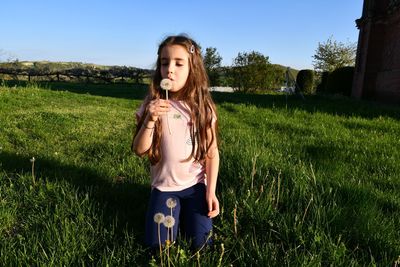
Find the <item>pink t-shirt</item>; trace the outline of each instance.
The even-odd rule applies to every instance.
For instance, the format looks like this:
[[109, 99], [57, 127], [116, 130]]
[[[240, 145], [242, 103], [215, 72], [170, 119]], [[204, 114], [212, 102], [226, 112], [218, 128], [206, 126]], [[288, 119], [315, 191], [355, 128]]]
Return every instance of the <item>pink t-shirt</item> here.
[[[169, 100], [171, 105], [171, 109], [168, 113], [168, 120], [165, 114], [160, 118], [162, 126], [161, 149], [162, 155], [161, 160], [156, 164], [150, 166], [151, 176], [151, 184], [152, 188], [156, 188], [161, 191], [180, 191], [188, 188], [198, 183], [206, 183], [205, 174], [205, 165], [195, 161], [193, 158], [188, 161], [184, 161], [190, 156], [192, 149], [192, 140], [190, 134], [190, 118], [189, 107], [182, 101]], [[140, 117], [143, 115], [145, 106], [142, 104], [136, 114]], [[215, 123], [215, 115], [213, 121]]]

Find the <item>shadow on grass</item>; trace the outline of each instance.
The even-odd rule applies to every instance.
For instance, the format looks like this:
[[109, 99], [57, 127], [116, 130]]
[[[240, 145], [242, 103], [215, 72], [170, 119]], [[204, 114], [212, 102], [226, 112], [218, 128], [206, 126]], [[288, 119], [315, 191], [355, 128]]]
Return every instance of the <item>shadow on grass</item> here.
[[[356, 116], [366, 118], [375, 118], [381, 116], [389, 117], [400, 120], [400, 106], [385, 104], [369, 101], [357, 100], [347, 97], [335, 96], [307, 95], [304, 99], [296, 95], [274, 94], [255, 94], [216, 92], [212, 92], [213, 99], [217, 104], [228, 103], [250, 105], [254, 105], [262, 108], [295, 110], [303, 110], [312, 113], [318, 112], [341, 116]], [[148, 84], [135, 84], [123, 83], [115, 84], [58, 82], [36, 82], [36, 84], [42, 87], [57, 91], [67, 91], [75, 93], [139, 100], [143, 100], [147, 92]], [[27, 85], [27, 82], [19, 81], [7, 81], [5, 85], [10, 86], [18, 85], [23, 86]]]
[[[44, 88], [56, 91], [66, 91], [81, 94], [88, 94], [98, 96], [112, 97], [119, 98], [140, 100], [144, 99], [144, 98], [147, 93], [148, 85], [146, 84], [119, 83], [86, 83], [64, 82], [35, 82], [31, 84], [37, 85], [42, 88]], [[25, 81], [7, 81], [6, 85], [10, 87], [15, 86], [20, 86], [24, 87], [30, 84]]]
[[400, 119], [400, 107], [398, 106], [366, 101], [352, 99], [352, 98], [345, 97], [314, 95], [305, 96], [305, 99], [295, 95], [269, 94], [262, 95], [258, 94], [230, 93], [214, 92], [212, 94], [215, 102], [220, 104], [225, 103], [252, 105], [263, 108], [291, 110], [303, 110], [310, 113], [314, 113], [318, 112], [341, 116], [356, 116], [366, 118], [375, 118], [381, 116], [390, 117], [396, 119]]
[[[117, 223], [116, 231], [120, 238], [124, 239], [124, 230], [132, 231], [139, 242], [143, 245], [144, 235], [144, 221], [147, 203], [142, 200], [149, 199], [150, 193], [150, 187], [134, 183], [132, 178], [127, 181], [114, 182], [110, 177], [103, 177], [91, 169], [87, 168], [80, 168], [75, 166], [63, 164], [51, 159], [41, 158], [36, 160], [35, 171], [35, 176], [53, 182], [59, 180], [64, 180], [68, 182], [84, 194], [90, 192], [91, 200], [96, 202], [103, 212], [97, 216], [104, 219], [104, 225], [110, 225]], [[31, 166], [30, 159], [24, 156], [2, 152], [0, 155], [0, 168], [7, 173], [31, 174]]]

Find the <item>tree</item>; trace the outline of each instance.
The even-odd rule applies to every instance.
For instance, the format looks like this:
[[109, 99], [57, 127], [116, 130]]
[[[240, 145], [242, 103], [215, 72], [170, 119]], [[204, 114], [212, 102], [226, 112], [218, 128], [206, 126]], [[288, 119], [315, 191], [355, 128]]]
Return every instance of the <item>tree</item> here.
[[314, 60], [313, 63], [315, 70], [321, 72], [328, 71], [330, 72], [338, 68], [346, 66], [355, 66], [356, 47], [356, 43], [348, 43], [346, 44], [335, 41], [332, 36], [324, 43], [318, 43], [318, 46], [316, 50], [316, 54], [313, 56]]
[[299, 71], [296, 78], [296, 82], [298, 86], [297, 90], [300, 90], [300, 92], [309, 94], [313, 94], [315, 91], [313, 87], [314, 79], [314, 70], [304, 69]]
[[217, 49], [212, 47], [207, 47], [204, 56], [204, 64], [210, 81], [210, 85], [212, 86], [219, 85], [219, 75], [220, 77], [219, 71], [221, 67], [222, 58], [217, 51]]
[[268, 56], [265, 56], [258, 52], [253, 51], [249, 53], [246, 52], [242, 53], [238, 53], [238, 56], [234, 59], [234, 63], [231, 69], [231, 76], [234, 88], [239, 91], [248, 92], [260, 90], [270, 89], [274, 84], [275, 80], [274, 69], [269, 60]]
[[353, 81], [354, 71], [354, 67], [350, 66], [346, 67], [342, 67], [335, 70], [328, 76], [327, 81], [326, 87], [326, 91], [330, 93], [339, 93], [348, 96], [352, 95], [351, 94]]

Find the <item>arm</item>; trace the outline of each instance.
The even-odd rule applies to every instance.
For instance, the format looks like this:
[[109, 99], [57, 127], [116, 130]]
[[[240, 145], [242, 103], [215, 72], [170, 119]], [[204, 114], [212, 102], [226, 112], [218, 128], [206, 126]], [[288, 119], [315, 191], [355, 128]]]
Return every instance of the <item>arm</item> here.
[[[144, 112], [146, 116], [141, 127], [137, 132], [137, 133], [134, 137], [132, 144], [132, 148], [136, 155], [143, 156], [149, 150], [152, 144], [155, 124], [159, 117], [165, 114], [169, 111], [170, 106], [168, 101], [160, 99], [156, 99], [149, 102], [147, 109], [148, 109], [148, 113]], [[137, 121], [139, 121], [140, 117], [136, 117]]]
[[[132, 148], [136, 155], [141, 156], [143, 156], [150, 148], [152, 144], [154, 129], [155, 125], [155, 121], [152, 121], [149, 117], [149, 115], [147, 115], [143, 122], [142, 126], [141, 127], [138, 131], [136, 135], [137, 136], [134, 136]], [[138, 122], [140, 118], [138, 116], [137, 118], [137, 122]]]
[[[219, 152], [216, 140], [215, 138], [206, 157], [206, 174], [207, 180], [206, 199], [208, 206], [208, 216], [211, 218], [216, 217], [219, 213], [219, 202], [216, 196], [216, 187], [218, 175], [219, 165]], [[215, 137], [216, 136], [215, 131], [214, 127], [208, 131], [208, 136], [211, 140], [211, 131], [213, 131]]]

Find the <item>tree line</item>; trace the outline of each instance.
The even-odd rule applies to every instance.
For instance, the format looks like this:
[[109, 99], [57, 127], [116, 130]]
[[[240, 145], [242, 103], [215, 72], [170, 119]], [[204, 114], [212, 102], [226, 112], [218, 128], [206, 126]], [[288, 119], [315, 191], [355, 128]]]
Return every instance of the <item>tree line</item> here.
[[79, 81], [94, 82], [98, 81], [109, 82], [116, 82], [114, 81], [141, 83], [152, 75], [152, 70], [142, 69], [133, 67], [121, 66], [102, 66], [93, 64], [73, 63], [41, 62], [20, 62], [17, 60], [10, 62], [0, 63], [0, 74], [14, 80], [19, 80], [21, 79], [29, 81], [38, 80], [63, 81]]
[[204, 55], [204, 62], [212, 86], [225, 85], [233, 87], [235, 91], [249, 92], [274, 90], [283, 86], [293, 86], [295, 91], [310, 94], [318, 92], [327, 93], [341, 93], [346, 95], [350, 95], [354, 70], [356, 50], [356, 43], [344, 43], [336, 41], [332, 36], [326, 41], [318, 44], [318, 46], [313, 57], [314, 70], [308, 69], [297, 71], [295, 70], [290, 72], [283, 66], [271, 64], [269, 61], [269, 57], [255, 51], [247, 52], [240, 52], [233, 61], [233, 65], [229, 67], [221, 67], [222, 58], [219, 54], [216, 48], [206, 48]]

